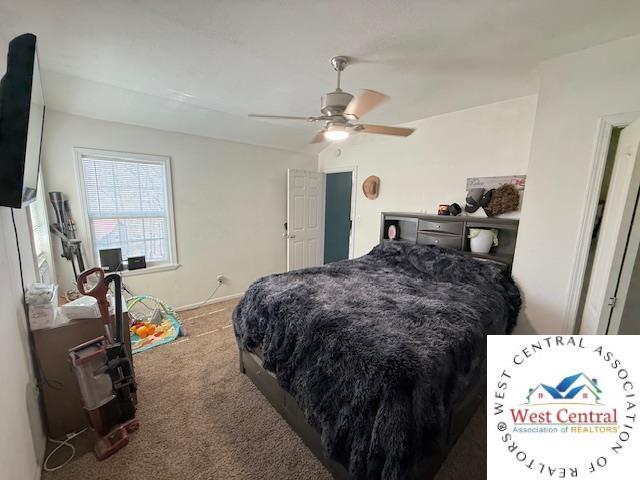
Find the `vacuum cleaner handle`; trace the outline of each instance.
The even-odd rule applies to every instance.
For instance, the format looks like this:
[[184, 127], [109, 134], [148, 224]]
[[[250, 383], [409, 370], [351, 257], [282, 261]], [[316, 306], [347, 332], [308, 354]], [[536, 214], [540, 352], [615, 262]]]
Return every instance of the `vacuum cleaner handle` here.
[[104, 282], [108, 289], [110, 283], [114, 282], [115, 308], [115, 323], [116, 325], [114, 341], [117, 342], [123, 342], [123, 335], [125, 326], [123, 324], [122, 290], [122, 280], [119, 274], [113, 273], [106, 276]]
[[[109, 289], [104, 277], [105, 277], [104, 271], [99, 266], [83, 271], [77, 278], [77, 287], [79, 292], [83, 295], [87, 295], [96, 298], [104, 325], [108, 336], [108, 342], [113, 343], [113, 338], [111, 330], [111, 317], [109, 309], [109, 304], [107, 294]], [[95, 286], [89, 290], [86, 289], [87, 278], [95, 274], [97, 277], [97, 282]]]

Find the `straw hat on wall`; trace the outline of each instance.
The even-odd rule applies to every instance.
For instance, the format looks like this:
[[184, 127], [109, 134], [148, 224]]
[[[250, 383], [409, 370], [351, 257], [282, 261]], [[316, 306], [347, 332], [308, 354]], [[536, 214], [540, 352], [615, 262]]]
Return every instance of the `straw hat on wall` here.
[[362, 185], [363, 192], [366, 198], [372, 200], [377, 198], [379, 194], [380, 178], [376, 176], [372, 175], [372, 176], [367, 177], [364, 181]]

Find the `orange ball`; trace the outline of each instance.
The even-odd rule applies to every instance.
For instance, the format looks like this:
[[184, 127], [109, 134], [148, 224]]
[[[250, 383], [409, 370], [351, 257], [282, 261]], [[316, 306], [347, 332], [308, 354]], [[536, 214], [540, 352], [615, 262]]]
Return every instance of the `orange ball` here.
[[140, 327], [136, 330], [136, 334], [141, 338], [144, 338], [148, 336], [149, 334], [147, 327], [143, 326], [141, 327]]

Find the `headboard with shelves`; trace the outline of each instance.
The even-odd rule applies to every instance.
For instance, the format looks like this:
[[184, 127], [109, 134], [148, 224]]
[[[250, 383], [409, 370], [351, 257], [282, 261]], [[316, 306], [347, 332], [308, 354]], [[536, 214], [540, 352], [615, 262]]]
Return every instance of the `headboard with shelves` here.
[[[462, 215], [454, 216], [399, 212], [383, 212], [381, 216], [380, 233], [380, 242], [401, 241], [414, 244], [434, 245], [459, 250], [471, 256], [479, 258], [489, 259], [503, 263], [510, 269], [513, 262], [519, 222], [517, 219], [495, 218], [486, 218]], [[471, 252], [470, 243], [468, 236], [470, 228], [498, 229], [498, 246], [493, 246], [487, 254]], [[390, 225], [395, 225], [398, 232], [398, 237], [395, 241], [388, 238], [388, 229]]]

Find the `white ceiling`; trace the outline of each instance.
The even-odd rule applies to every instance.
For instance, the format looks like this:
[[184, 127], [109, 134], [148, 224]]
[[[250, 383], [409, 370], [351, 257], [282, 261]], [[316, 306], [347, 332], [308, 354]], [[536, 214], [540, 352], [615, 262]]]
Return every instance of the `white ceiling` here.
[[247, 119], [248, 112], [303, 115], [318, 114], [320, 95], [334, 88], [335, 75], [328, 62], [331, 56], [342, 53], [356, 59], [343, 75], [343, 88], [352, 92], [360, 88], [380, 90], [393, 98], [366, 118], [371, 123], [397, 124], [455, 110], [536, 92], [535, 66], [544, 59], [640, 32], [640, 1], [629, 0], [348, 0], [0, 0], [0, 40], [3, 44], [17, 34], [29, 31], [37, 34], [48, 107], [92, 117], [293, 150], [303, 150], [316, 129], [312, 125]]

